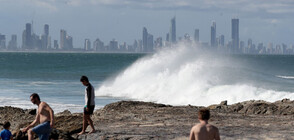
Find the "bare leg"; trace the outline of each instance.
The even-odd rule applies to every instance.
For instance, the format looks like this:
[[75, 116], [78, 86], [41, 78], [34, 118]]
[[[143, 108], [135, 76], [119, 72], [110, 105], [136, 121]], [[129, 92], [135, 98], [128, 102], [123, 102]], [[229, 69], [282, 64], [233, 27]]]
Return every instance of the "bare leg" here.
[[33, 140], [34, 133], [33, 133], [32, 129], [29, 129], [28, 132], [28, 140]]
[[87, 116], [88, 122], [88, 123], [92, 129], [89, 133], [90, 134], [95, 132], [95, 127], [94, 129], [93, 121], [91, 119], [90, 115]]
[[85, 131], [88, 125], [87, 120], [87, 115], [83, 114], [83, 127], [81, 132], [77, 134], [80, 135], [85, 134]]

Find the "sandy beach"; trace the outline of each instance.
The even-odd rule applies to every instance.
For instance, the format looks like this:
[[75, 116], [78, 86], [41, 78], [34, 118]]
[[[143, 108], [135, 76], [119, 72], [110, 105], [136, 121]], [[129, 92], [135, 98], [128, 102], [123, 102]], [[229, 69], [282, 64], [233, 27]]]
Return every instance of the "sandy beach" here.
[[[82, 128], [82, 113], [76, 113], [72, 114], [68, 111], [55, 114], [56, 123], [55, 128], [51, 134], [51, 139], [62, 139], [66, 140], [77, 139], [85, 140], [102, 139], [113, 139], [130, 140], [147, 139], [162, 140], [167, 139], [186, 140], [189, 136], [189, 131], [194, 124], [198, 123], [197, 116], [198, 109], [203, 107], [193, 106], [173, 106], [161, 104], [157, 104], [148, 102], [128, 101], [121, 101], [116, 103], [108, 104], [103, 108], [95, 111], [92, 117], [95, 127], [97, 131], [92, 134], [86, 134], [79, 136], [77, 134]], [[219, 128], [221, 139], [226, 140], [246, 139], [251, 140], [270, 139], [283, 140], [294, 139], [294, 115], [293, 101], [286, 99], [271, 103], [263, 101], [247, 101], [235, 104], [229, 105], [225, 101], [219, 104], [208, 106], [211, 110], [212, 115], [210, 122]], [[26, 139], [26, 134], [21, 134], [20, 129], [35, 119], [35, 110], [24, 110], [19, 108], [9, 107], [0, 107], [0, 116], [1, 122], [7, 120], [12, 123], [11, 130], [16, 140], [20, 140]]]

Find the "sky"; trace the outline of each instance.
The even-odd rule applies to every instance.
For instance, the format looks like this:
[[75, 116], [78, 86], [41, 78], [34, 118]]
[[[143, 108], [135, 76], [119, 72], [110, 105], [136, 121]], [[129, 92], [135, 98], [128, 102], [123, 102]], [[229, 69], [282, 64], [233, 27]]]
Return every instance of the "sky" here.
[[187, 33], [192, 37], [195, 29], [200, 29], [200, 41], [205, 42], [210, 42], [210, 28], [214, 20], [216, 23], [216, 36], [225, 35], [226, 42], [231, 40], [231, 18], [239, 18], [239, 36], [241, 41], [245, 41], [247, 45], [247, 41], [250, 37], [255, 44], [260, 43], [268, 44], [269, 43], [279, 44], [284, 43], [288, 45], [294, 44], [294, 0], [0, 0], [0, 34], [6, 35], [6, 43], [10, 40], [12, 34], [17, 34], [19, 47], [21, 44], [21, 36], [26, 24], [33, 22], [33, 32], [39, 35], [43, 34], [44, 24], [49, 24], [51, 41], [60, 39], [60, 29], [65, 29], [69, 35], [73, 37], [74, 48], [82, 48], [86, 38], [93, 41], [99, 38], [107, 45], [111, 39], [116, 39], [120, 44], [124, 42], [132, 45], [135, 39], [142, 39], [142, 33], [143, 27], [146, 27], [149, 33], [153, 35], [155, 40], [159, 36], [164, 39], [170, 28], [170, 20], [176, 15], [177, 38], [182, 37]]

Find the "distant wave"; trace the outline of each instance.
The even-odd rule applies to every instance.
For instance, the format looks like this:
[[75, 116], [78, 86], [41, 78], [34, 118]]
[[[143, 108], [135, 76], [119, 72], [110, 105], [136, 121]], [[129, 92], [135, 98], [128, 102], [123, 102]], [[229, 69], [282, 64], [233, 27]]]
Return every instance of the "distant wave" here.
[[[294, 99], [294, 94], [290, 92], [278, 91], [262, 88], [250, 82], [245, 81], [241, 81], [240, 73], [246, 73], [248, 71], [241, 61], [233, 59], [227, 59], [221, 56], [201, 52], [194, 48], [188, 47], [182, 45], [172, 49], [160, 51], [152, 55], [143, 58], [137, 61], [113, 79], [105, 82], [97, 89], [96, 96], [103, 96], [120, 97], [137, 100], [146, 101], [175, 105], [189, 105], [187, 104], [205, 106], [219, 103], [224, 100], [227, 100], [229, 104], [231, 104], [247, 100], [259, 100], [274, 101], [286, 98]], [[239, 73], [235, 73], [234, 71], [242, 71]], [[254, 78], [249, 80], [255, 81]], [[246, 74], [241, 76], [247, 76]]]
[[284, 79], [289, 79], [294, 80], [294, 76], [288, 76], [276, 75], [276, 77]]

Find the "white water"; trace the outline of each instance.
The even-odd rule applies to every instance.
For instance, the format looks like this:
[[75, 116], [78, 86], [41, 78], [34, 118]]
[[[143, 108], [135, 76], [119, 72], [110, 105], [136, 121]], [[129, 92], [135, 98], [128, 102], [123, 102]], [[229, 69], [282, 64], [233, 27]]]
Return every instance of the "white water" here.
[[293, 80], [294, 78], [294, 76], [288, 76], [276, 75], [276, 77], [284, 79], [289, 79]]
[[245, 83], [229, 82], [232, 81], [238, 81], [233, 74], [231, 75], [225, 70], [236, 69], [243, 65], [235, 60], [225, 59], [219, 55], [210, 54], [204, 55], [198, 49], [187, 47], [180, 45], [177, 49], [163, 50], [158, 52], [150, 56], [147, 56], [139, 60], [122, 72], [118, 76], [111, 80], [105, 81], [96, 92], [96, 96], [106, 96], [127, 98], [129, 99], [154, 102], [175, 105], [200, 105], [205, 106], [213, 104], [217, 104], [226, 99], [230, 105], [231, 104], [247, 100], [259, 100], [274, 101], [286, 98], [294, 99], [294, 95], [293, 93], [270, 90], [256, 87], [250, 83]]

